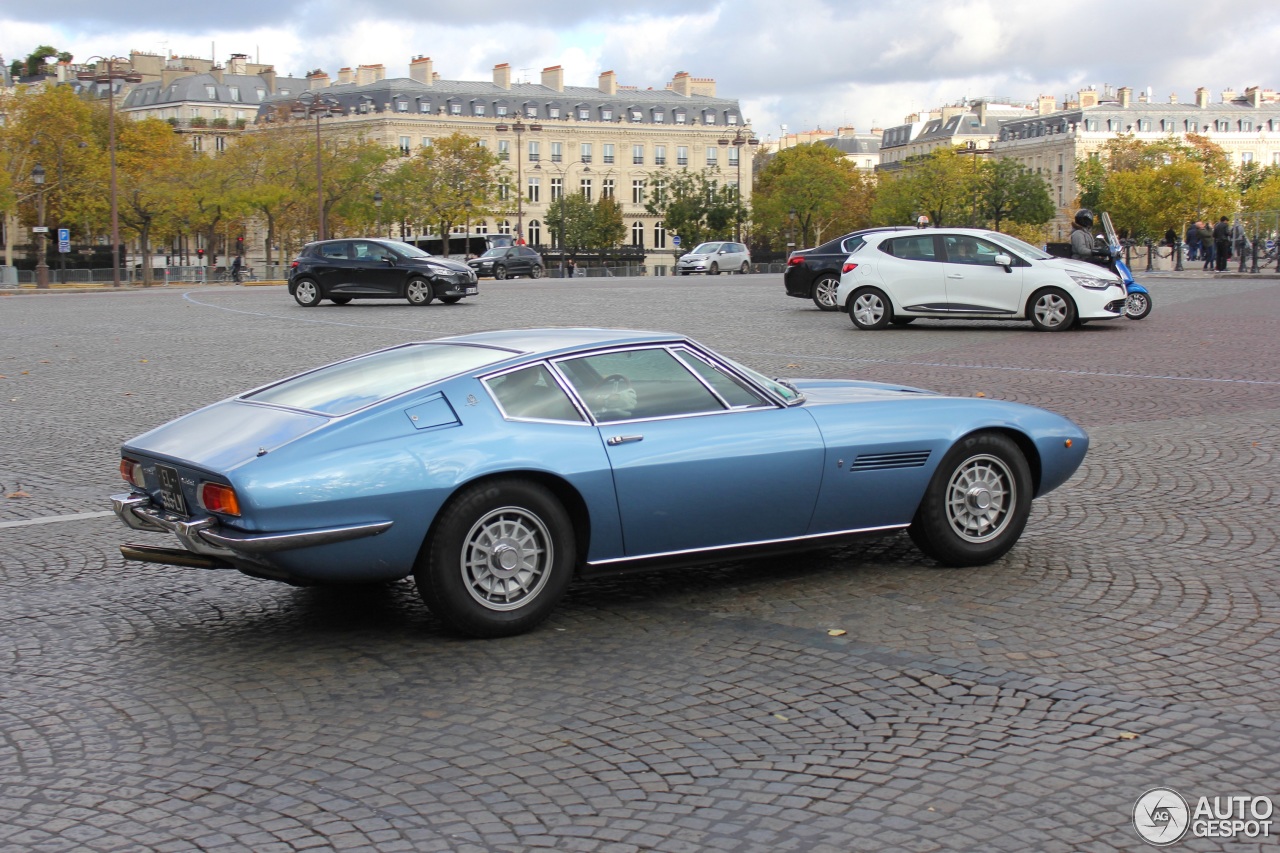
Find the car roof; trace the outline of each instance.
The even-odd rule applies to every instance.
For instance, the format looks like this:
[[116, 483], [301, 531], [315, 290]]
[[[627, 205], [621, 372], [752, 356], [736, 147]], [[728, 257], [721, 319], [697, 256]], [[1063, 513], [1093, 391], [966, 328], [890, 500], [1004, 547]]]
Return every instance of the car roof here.
[[436, 342], [462, 343], [490, 346], [508, 349], [525, 354], [543, 355], [584, 348], [655, 343], [688, 342], [687, 338], [673, 333], [631, 330], [588, 328], [544, 328], [536, 329], [498, 330], [437, 339]]

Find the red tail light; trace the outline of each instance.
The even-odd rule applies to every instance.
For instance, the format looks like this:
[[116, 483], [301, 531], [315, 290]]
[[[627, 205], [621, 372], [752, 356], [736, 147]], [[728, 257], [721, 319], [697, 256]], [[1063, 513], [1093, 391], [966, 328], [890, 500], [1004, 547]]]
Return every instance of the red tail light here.
[[793, 266], [798, 265], [804, 262], [804, 255], [799, 255], [793, 254], [788, 258], [787, 263], [788, 266]]
[[855, 263], [849, 262], [845, 262], [842, 267], [842, 274], [846, 274], [856, 269], [858, 265]]
[[201, 503], [206, 510], [227, 515], [239, 516], [241, 512], [235, 491], [229, 486], [217, 483], [205, 482], [200, 485], [199, 494]]
[[133, 460], [126, 458], [121, 458], [119, 469], [123, 479], [131, 485], [139, 489], [144, 488], [144, 482], [141, 464]]
[[296, 259], [291, 262], [291, 269], [295, 269], [297, 268], [299, 264], [297, 260]]

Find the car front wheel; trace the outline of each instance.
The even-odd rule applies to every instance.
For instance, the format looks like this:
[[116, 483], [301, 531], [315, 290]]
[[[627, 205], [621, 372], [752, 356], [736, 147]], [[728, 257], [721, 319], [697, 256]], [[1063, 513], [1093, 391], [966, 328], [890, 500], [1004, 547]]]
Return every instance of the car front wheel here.
[[833, 275], [822, 275], [814, 282], [812, 290], [812, 300], [819, 309], [825, 311], [834, 311], [838, 308], [837, 295], [839, 284], [839, 278]]
[[322, 298], [317, 284], [313, 281], [309, 279], [300, 279], [295, 286], [294, 298], [298, 304], [304, 307], [313, 307], [319, 304]]
[[719, 275], [720, 269], [719, 271], [718, 263], [713, 262], [708, 270], [708, 274], [713, 275]]
[[494, 278], [497, 280], [503, 280], [507, 278], [507, 272], [504, 266], [499, 265], [494, 267]]
[[849, 315], [854, 325], [863, 330], [878, 330], [888, 325], [892, 319], [892, 310], [888, 297], [876, 287], [863, 287], [853, 293], [848, 303]]
[[1038, 331], [1063, 331], [1074, 327], [1076, 319], [1076, 310], [1073, 302], [1066, 293], [1056, 288], [1045, 288], [1033, 294], [1028, 303], [1028, 317]]
[[931, 480], [909, 529], [912, 540], [928, 556], [947, 566], [970, 566], [990, 563], [1005, 554], [1018, 540], [1027, 522], [1032, 496], [1032, 481], [1028, 462], [1015, 442], [1001, 433], [980, 432], [965, 437], [948, 451]]
[[337, 305], [344, 305], [348, 304], [352, 301], [352, 297], [331, 297], [332, 302]]
[[542, 486], [526, 479], [512, 478], [477, 483], [462, 490], [441, 512], [434, 531], [416, 565], [414, 577], [425, 605], [451, 629], [470, 636], [488, 638], [514, 635], [530, 630], [546, 619], [568, 586], [576, 560], [573, 524], [560, 502]]
[[429, 304], [433, 299], [434, 295], [431, 283], [425, 279], [419, 278], [414, 278], [409, 281], [406, 288], [406, 298], [412, 305], [419, 306], [424, 306]]
[[533, 279], [540, 279], [543, 274], [543, 267], [539, 265], [534, 265], [530, 272], [530, 277]]

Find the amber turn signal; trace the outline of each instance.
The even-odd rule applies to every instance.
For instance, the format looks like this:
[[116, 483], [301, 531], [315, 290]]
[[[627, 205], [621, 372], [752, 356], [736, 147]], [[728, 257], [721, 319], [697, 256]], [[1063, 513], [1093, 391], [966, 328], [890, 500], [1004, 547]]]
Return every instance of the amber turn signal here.
[[240, 509], [235, 491], [229, 486], [217, 483], [205, 482], [200, 485], [200, 500], [203, 507], [211, 512], [235, 516], [240, 516]]
[[1071, 448], [1073, 443], [1071, 439], [1067, 438], [1064, 443], [1066, 448]]

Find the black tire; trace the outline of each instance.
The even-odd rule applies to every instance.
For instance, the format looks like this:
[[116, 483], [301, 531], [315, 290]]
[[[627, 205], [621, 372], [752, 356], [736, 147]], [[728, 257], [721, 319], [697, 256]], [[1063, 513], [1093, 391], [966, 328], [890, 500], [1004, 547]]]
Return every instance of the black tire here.
[[1128, 295], [1126, 302], [1125, 316], [1129, 319], [1136, 320], [1144, 319], [1151, 311], [1153, 307], [1153, 301], [1148, 293], [1134, 292]]
[[530, 277], [533, 279], [540, 279], [543, 274], [543, 266], [535, 264], [532, 268], [530, 272]]
[[943, 565], [959, 567], [990, 563], [1004, 555], [1019, 539], [1029, 516], [1033, 488], [1029, 464], [1017, 444], [1007, 436], [993, 432], [978, 432], [963, 438], [947, 452], [929, 484], [909, 529], [909, 535], [921, 551]]
[[322, 298], [321, 292], [318, 284], [313, 280], [304, 278], [298, 280], [295, 286], [294, 297], [296, 302], [303, 307], [315, 307], [321, 302]]
[[708, 270], [708, 274], [713, 275], [719, 275], [720, 273], [718, 263], [713, 262]]
[[529, 631], [547, 618], [570, 584], [576, 560], [574, 525], [562, 505], [547, 489], [529, 480], [512, 478], [481, 482], [461, 490], [439, 514], [434, 529], [415, 566], [414, 578], [425, 605], [452, 630], [471, 636], [485, 638], [509, 636]]
[[460, 301], [464, 297], [458, 296], [443, 296], [439, 298], [440, 302], [444, 304], [455, 304]]
[[352, 301], [352, 297], [331, 297], [331, 302], [338, 305], [344, 305], [348, 304]]
[[840, 282], [840, 277], [829, 273], [820, 275], [817, 280], [812, 283], [812, 299], [817, 308], [823, 311], [834, 311], [838, 309], [837, 292]]
[[744, 261], [740, 268], [739, 273], [744, 275], [750, 272], [749, 262]]
[[917, 318], [913, 317], [894, 317], [891, 321], [892, 324], [898, 326], [906, 326], [911, 324]]
[[886, 294], [878, 288], [868, 286], [860, 288], [852, 293], [847, 302], [848, 312], [851, 320], [856, 327], [863, 330], [876, 330], [885, 328], [893, 319], [892, 305]]
[[1035, 291], [1028, 301], [1026, 313], [1028, 318], [1037, 330], [1055, 332], [1065, 331], [1075, 327], [1077, 316], [1076, 308], [1070, 297], [1062, 290], [1050, 287]]
[[682, 270], [677, 273], [682, 276], [686, 276], [690, 274], [688, 270]]
[[505, 266], [499, 265], [494, 267], [494, 278], [497, 280], [503, 280], [507, 278], [507, 272]]
[[417, 306], [429, 305], [434, 297], [434, 291], [431, 282], [421, 277], [416, 277], [409, 280], [406, 285], [406, 297], [410, 304]]

